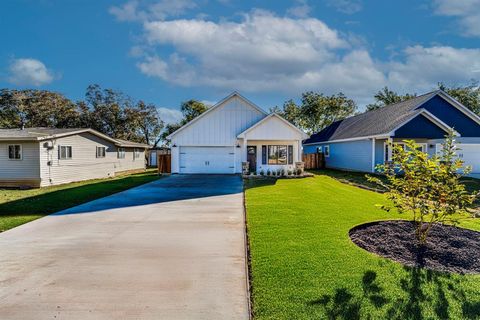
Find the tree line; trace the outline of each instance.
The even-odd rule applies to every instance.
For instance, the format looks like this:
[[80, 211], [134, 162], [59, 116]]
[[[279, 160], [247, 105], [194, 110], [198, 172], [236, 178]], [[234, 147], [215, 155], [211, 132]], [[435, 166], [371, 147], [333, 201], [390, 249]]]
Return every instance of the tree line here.
[[[0, 89], [0, 128], [41, 127], [70, 128], [91, 128], [115, 138], [123, 139], [150, 144], [156, 146], [166, 142], [166, 137], [208, 109], [206, 105], [194, 99], [183, 102], [180, 107], [182, 114], [182, 119], [176, 123], [165, 124], [160, 116], [156, 105], [139, 100], [134, 100], [123, 93], [112, 89], [104, 89], [94, 83], [86, 88], [85, 99], [74, 102], [60, 93], [43, 90], [25, 89], [27, 90]], [[302, 94], [298, 104], [292, 99], [286, 101], [281, 107], [275, 106], [269, 111], [276, 112], [292, 123], [310, 134], [317, 132], [336, 121], [340, 120], [358, 113], [358, 107], [354, 100], [341, 93], [329, 95], [312, 91], [307, 91]], [[448, 86], [439, 82], [438, 87], [459, 101], [476, 114], [480, 114], [480, 88], [477, 82], [473, 81], [465, 86]], [[415, 97], [416, 93], [399, 94], [385, 86], [374, 95], [375, 102], [366, 106], [366, 111], [374, 110], [387, 105]]]
[[[168, 132], [179, 127], [180, 124], [169, 124], [165, 126], [164, 121], [161, 119], [156, 105], [146, 103], [142, 100], [135, 101], [121, 92], [110, 89], [104, 89], [95, 84], [87, 87], [84, 100], [74, 102], [60, 93], [43, 90], [25, 89], [27, 90], [0, 89], [0, 128], [42, 127], [63, 128], [91, 128], [115, 138], [150, 144], [156, 146], [160, 144]], [[181, 124], [185, 123], [206, 109], [205, 105], [194, 100], [182, 103], [182, 111], [184, 115]]]
[[[328, 126], [334, 122], [359, 113], [357, 105], [354, 100], [348, 98], [342, 93], [331, 95], [326, 95], [310, 91], [302, 94], [299, 105], [292, 100], [287, 100], [282, 107], [275, 106], [271, 111], [276, 112], [295, 125], [301, 128], [309, 134], [315, 133]], [[442, 90], [460, 102], [476, 114], [480, 115], [480, 90], [479, 83], [475, 81], [471, 81], [471, 83], [465, 86], [448, 86], [443, 83], [438, 83], [438, 89]], [[417, 96], [416, 93], [399, 94], [385, 86], [374, 95], [374, 103], [367, 105], [365, 112], [375, 110], [391, 104], [407, 100]]]

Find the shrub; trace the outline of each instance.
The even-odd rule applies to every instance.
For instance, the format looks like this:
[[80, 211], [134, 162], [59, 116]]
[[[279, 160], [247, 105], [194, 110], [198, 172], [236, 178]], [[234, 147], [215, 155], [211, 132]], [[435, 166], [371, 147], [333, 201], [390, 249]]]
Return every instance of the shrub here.
[[[390, 144], [393, 158], [391, 163], [377, 166], [378, 171], [385, 174], [388, 182], [383, 182], [377, 177], [367, 176], [369, 181], [375, 182], [387, 189], [387, 196], [399, 213], [407, 213], [412, 214], [412, 220], [417, 224], [415, 237], [421, 244], [425, 244], [429, 231], [434, 223], [456, 223], [459, 215], [455, 215], [456, 213], [472, 215], [467, 210], [478, 196], [478, 192], [470, 193], [466, 192], [465, 185], [460, 182], [461, 172], [465, 175], [470, 172], [471, 168], [463, 166], [463, 161], [456, 157], [456, 149], [452, 131], [444, 141], [441, 154], [430, 157], [419, 149], [413, 140], [405, 141], [406, 147]], [[380, 206], [385, 210], [390, 210], [390, 206]]]
[[278, 175], [280, 176], [284, 176], [285, 175], [285, 171], [283, 168], [278, 170]]
[[271, 174], [271, 172], [268, 168], [267, 172], [267, 176], [270, 176]]
[[288, 170], [287, 173], [288, 176], [290, 176], [294, 173], [290, 170]]
[[265, 174], [264, 170], [261, 170], [260, 173], [261, 176], [264, 176]]
[[276, 176], [276, 171], [272, 170], [272, 176]]
[[296, 168], [296, 173], [297, 175], [301, 175], [302, 173], [302, 169], [298, 168], [297, 170]]

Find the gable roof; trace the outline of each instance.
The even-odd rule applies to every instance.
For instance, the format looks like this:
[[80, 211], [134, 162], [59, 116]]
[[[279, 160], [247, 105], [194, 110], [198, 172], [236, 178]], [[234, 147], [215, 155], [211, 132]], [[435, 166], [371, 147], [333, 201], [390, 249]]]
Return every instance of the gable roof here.
[[256, 110], [265, 115], [269, 114], [268, 113], [246, 98], [236, 91], [234, 91], [229, 95], [218, 102], [203, 113], [198, 116], [175, 131], [168, 136], [166, 137], [169, 141], [175, 135], [191, 125], [195, 123], [200, 119], [204, 117], [220, 106], [222, 105], [229, 100], [235, 97], [237, 97]]
[[426, 117], [444, 130], [450, 127], [425, 109], [419, 107], [434, 97], [438, 95], [478, 123], [480, 123], [480, 118], [460, 103], [442, 91], [438, 90], [421, 95], [414, 98], [390, 105], [341, 120], [335, 122], [304, 141], [304, 144], [310, 144], [327, 141], [340, 140], [347, 140], [380, 136], [390, 136], [394, 131], [420, 114]]
[[245, 138], [246, 134], [267, 121], [273, 117], [280, 119], [281, 121], [291, 128], [298, 132], [302, 135], [302, 138], [307, 138], [308, 136], [305, 132], [294, 125], [276, 113], [271, 113], [266, 117], [255, 123], [255, 124], [248, 128], [237, 136], [239, 138]]
[[130, 147], [149, 148], [150, 146], [146, 144], [133, 142], [125, 140], [112, 138], [95, 130], [88, 128], [68, 128], [64, 129], [39, 127], [37, 128], [13, 129], [0, 129], [0, 141], [40, 141], [84, 133], [89, 133], [111, 142], [120, 147]]

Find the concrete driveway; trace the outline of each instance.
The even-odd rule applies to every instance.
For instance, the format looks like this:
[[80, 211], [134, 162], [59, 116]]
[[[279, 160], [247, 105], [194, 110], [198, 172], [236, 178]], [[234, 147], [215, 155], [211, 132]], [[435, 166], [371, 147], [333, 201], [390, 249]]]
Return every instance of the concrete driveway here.
[[245, 258], [242, 182], [239, 176], [186, 176], [178, 175], [169, 177], [101, 199], [34, 221], [0, 234], [0, 319], [242, 319], [249, 319]]

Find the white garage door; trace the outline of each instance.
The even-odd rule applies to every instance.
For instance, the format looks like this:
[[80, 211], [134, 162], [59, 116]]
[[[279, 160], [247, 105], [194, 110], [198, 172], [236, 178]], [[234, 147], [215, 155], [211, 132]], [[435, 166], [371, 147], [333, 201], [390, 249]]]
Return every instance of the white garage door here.
[[[457, 151], [457, 155], [460, 159], [464, 161], [464, 165], [472, 166], [472, 174], [480, 174], [480, 144], [464, 144], [462, 143], [458, 145], [459, 150]], [[437, 152], [441, 151], [442, 145], [437, 143]]]
[[234, 147], [180, 147], [180, 173], [204, 173], [227, 174], [234, 174]]

